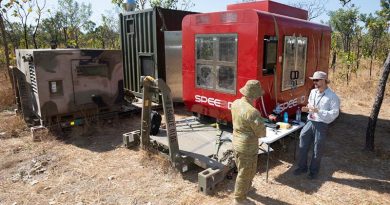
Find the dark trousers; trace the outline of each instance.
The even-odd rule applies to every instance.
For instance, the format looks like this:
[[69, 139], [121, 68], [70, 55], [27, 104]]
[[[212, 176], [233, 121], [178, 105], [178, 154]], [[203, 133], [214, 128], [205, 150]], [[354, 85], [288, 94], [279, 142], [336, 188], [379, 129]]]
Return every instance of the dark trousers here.
[[325, 140], [328, 130], [328, 124], [320, 122], [308, 121], [301, 131], [300, 136], [299, 148], [298, 163], [298, 167], [303, 170], [307, 170], [308, 166], [308, 154], [310, 146], [312, 145], [313, 151], [312, 159], [311, 160], [309, 170], [312, 174], [318, 174], [320, 168], [320, 164], [323, 152]]

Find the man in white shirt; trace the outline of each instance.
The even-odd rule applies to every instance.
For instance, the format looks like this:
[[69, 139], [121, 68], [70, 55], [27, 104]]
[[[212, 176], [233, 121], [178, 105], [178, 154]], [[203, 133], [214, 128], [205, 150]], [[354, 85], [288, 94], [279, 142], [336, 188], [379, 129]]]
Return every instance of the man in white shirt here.
[[[322, 154], [324, 147], [325, 140], [328, 130], [328, 125], [336, 119], [339, 115], [340, 101], [338, 97], [328, 86], [329, 81], [325, 72], [318, 71], [313, 74], [313, 77], [309, 77], [312, 79], [315, 87], [310, 93], [307, 106], [302, 108], [302, 112], [308, 112], [308, 121], [301, 131], [300, 135], [299, 152], [297, 164], [298, 168], [294, 171], [294, 175], [299, 175], [307, 172], [309, 168], [309, 172], [308, 179], [315, 179], [317, 176], [319, 171]], [[309, 148], [312, 143], [313, 145], [313, 154], [309, 167], [307, 161]]]

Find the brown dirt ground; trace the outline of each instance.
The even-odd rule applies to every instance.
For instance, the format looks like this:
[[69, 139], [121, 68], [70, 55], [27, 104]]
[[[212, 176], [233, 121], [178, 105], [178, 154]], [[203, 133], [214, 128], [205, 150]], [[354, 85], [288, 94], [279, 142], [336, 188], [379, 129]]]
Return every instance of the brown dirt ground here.
[[[126, 119], [103, 124], [98, 127], [81, 127], [74, 129], [69, 138], [62, 140], [49, 139], [43, 142], [32, 142], [28, 129], [18, 123], [18, 119], [9, 112], [1, 112], [0, 117], [0, 134], [4, 134], [0, 139], [0, 205], [19, 204], [164, 204], [231, 204], [233, 195], [234, 180], [225, 180], [217, 186], [215, 195], [205, 196], [197, 191], [197, 174], [201, 169], [195, 169], [184, 174], [180, 174], [171, 168], [166, 160], [157, 155], [152, 155], [138, 149], [130, 150], [123, 147], [121, 134], [139, 128], [139, 114]], [[253, 188], [248, 197], [257, 204], [390, 204], [390, 96], [387, 94], [380, 113], [376, 131], [376, 152], [368, 153], [363, 151], [367, 121], [375, 90], [375, 81], [366, 82], [365, 87], [359, 83], [362, 77], [356, 78], [350, 86], [356, 89], [345, 88], [342, 80], [333, 75], [331, 87], [336, 87], [342, 101], [341, 115], [331, 127], [327, 141], [319, 180], [309, 180], [304, 176], [296, 177], [292, 175], [293, 155], [295, 141], [290, 138], [272, 145], [275, 150], [271, 155], [269, 183], [265, 183], [265, 163], [267, 158], [263, 155], [259, 156], [259, 171], [253, 182]], [[9, 132], [16, 129], [19, 135], [10, 137], [3, 132]], [[189, 114], [179, 108], [178, 118]], [[13, 124], [12, 130], [6, 124]]]

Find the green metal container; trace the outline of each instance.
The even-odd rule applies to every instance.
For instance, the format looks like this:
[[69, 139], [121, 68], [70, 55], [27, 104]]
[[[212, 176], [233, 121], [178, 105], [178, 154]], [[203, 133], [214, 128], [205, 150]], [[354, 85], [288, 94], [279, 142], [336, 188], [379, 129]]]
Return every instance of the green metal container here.
[[[182, 19], [189, 14], [193, 14], [193, 12], [166, 9], [155, 7], [155, 8], [139, 11], [126, 12], [120, 15], [121, 43], [123, 53], [124, 85], [125, 91], [129, 91], [137, 97], [141, 97], [142, 93], [140, 81], [141, 76], [151, 76], [155, 78], [160, 78], [166, 81], [166, 66], [164, 33], [168, 31], [181, 31]], [[154, 96], [153, 101], [160, 104], [160, 100], [158, 96]], [[181, 56], [177, 56], [177, 58], [181, 58]]]

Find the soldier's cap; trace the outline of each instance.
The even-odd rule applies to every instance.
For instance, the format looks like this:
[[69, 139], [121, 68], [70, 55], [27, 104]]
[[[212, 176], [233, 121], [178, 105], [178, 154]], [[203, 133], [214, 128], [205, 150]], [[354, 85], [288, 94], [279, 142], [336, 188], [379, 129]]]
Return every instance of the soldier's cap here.
[[259, 81], [257, 80], [248, 80], [245, 86], [243, 87], [239, 90], [243, 95], [252, 99], [255, 99], [261, 97], [263, 94], [263, 90], [261, 89], [261, 85]]
[[313, 75], [312, 77], [308, 77], [312, 80], [324, 80], [329, 83], [330, 82], [327, 77], [327, 74], [325, 72], [321, 71], [316, 71]]

